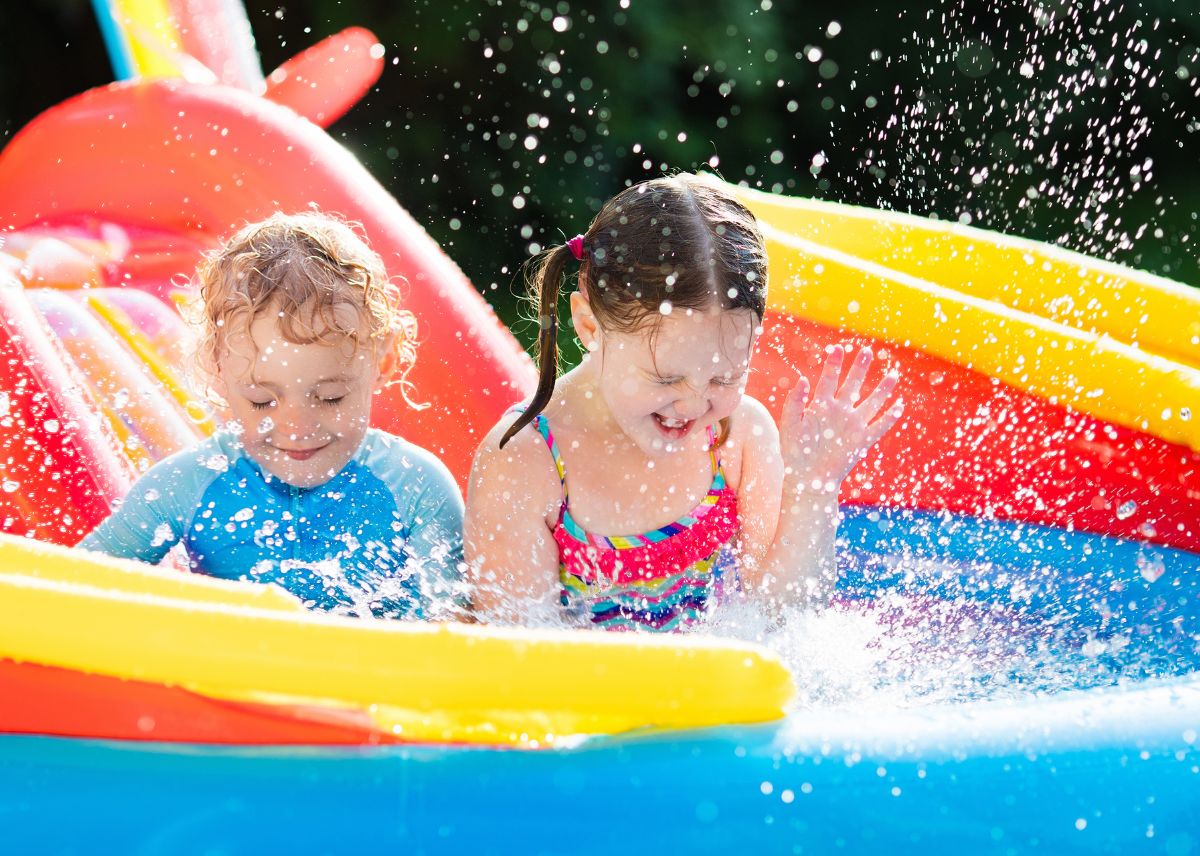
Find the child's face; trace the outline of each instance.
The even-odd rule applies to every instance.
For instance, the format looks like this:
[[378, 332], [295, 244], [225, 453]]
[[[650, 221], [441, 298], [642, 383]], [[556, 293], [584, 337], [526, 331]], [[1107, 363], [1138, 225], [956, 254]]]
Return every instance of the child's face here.
[[600, 361], [599, 384], [602, 396], [618, 425], [646, 454], [655, 455], [683, 448], [686, 440], [734, 412], [744, 392], [758, 323], [750, 309], [700, 311], [674, 310], [650, 329], [627, 334], [598, 330], [596, 353]]
[[384, 362], [372, 348], [359, 348], [349, 339], [337, 344], [295, 344], [282, 337], [275, 314], [269, 312], [256, 318], [243, 333], [230, 335], [226, 352], [218, 362], [217, 375], [233, 421], [240, 427], [245, 452], [269, 473], [296, 487], [309, 488], [324, 484], [347, 464], [361, 445], [369, 425], [372, 395], [385, 379]]

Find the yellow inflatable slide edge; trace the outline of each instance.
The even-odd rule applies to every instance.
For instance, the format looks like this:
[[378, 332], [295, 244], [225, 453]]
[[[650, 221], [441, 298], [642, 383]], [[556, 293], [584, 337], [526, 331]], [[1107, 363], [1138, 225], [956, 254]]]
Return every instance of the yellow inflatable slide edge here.
[[906, 215], [782, 197], [729, 186], [758, 217], [768, 245], [771, 309], [829, 326], [918, 349], [1001, 380], [1011, 386], [1092, 416], [1200, 450], [1200, 418], [1190, 418], [1200, 399], [1200, 292], [1188, 286], [1032, 241]]
[[414, 741], [548, 746], [582, 735], [613, 734], [641, 728], [690, 728], [780, 719], [794, 691], [789, 672], [774, 655], [752, 644], [705, 637], [667, 638], [580, 631], [523, 630], [341, 618], [310, 613], [289, 595], [273, 587], [215, 580], [0, 535], [0, 658], [181, 687], [216, 699], [365, 709], [380, 727]]

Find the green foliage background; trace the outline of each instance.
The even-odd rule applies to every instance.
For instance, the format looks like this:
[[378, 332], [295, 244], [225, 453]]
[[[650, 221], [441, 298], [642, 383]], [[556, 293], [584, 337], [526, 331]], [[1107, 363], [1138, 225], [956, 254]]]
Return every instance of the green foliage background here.
[[[1163, 0], [945, 0], [823, 3], [788, 0], [601, 0], [475, 0], [250, 2], [246, 3], [266, 71], [327, 35], [356, 23], [373, 30], [387, 50], [387, 68], [375, 89], [331, 130], [440, 242], [525, 342], [533, 332], [519, 320], [520, 264], [531, 251], [582, 231], [602, 201], [630, 180], [711, 164], [727, 178], [770, 190], [947, 218], [1045, 240], [1199, 285], [1200, 15], [1194, 3]], [[5, 4], [0, 77], [0, 143], [45, 108], [112, 77], [90, 5], [86, 0], [34, 0]]]

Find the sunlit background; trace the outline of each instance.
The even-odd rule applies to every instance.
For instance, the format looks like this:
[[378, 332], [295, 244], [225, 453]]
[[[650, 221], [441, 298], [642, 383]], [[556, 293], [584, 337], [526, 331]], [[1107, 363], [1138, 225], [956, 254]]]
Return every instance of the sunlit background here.
[[[1191, 2], [1103, 0], [927, 0], [921, 3], [810, 3], [722, 0], [697, 5], [676, 0], [397, 2], [331, 0], [246, 2], [265, 71], [345, 26], [369, 27], [386, 46], [386, 70], [375, 88], [331, 130], [447, 250], [525, 343], [532, 331], [520, 316], [520, 263], [533, 252], [583, 230], [601, 202], [628, 181], [707, 165], [727, 178], [763, 189], [933, 216], [1047, 241], [1199, 285], [1198, 226], [1200, 215], [1200, 7]], [[42, 110], [113, 77], [91, 6], [86, 0], [36, 0], [4, 4], [4, 51], [0, 58], [0, 133], [5, 141]]]

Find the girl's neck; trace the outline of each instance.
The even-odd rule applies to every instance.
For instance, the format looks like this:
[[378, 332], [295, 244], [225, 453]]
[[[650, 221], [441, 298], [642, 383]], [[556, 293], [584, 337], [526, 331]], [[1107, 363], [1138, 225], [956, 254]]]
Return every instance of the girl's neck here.
[[633, 446], [619, 426], [600, 391], [596, 374], [597, 363], [586, 355], [581, 363], [558, 380], [554, 397], [547, 409], [547, 415], [553, 420], [555, 411], [561, 412], [560, 420], [565, 419], [571, 427], [596, 432], [597, 436], [619, 437]]

